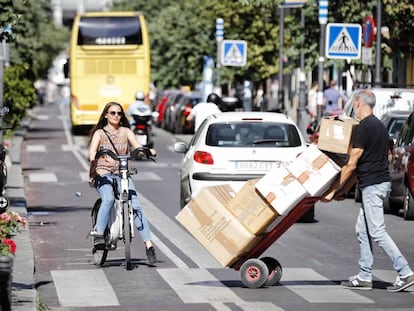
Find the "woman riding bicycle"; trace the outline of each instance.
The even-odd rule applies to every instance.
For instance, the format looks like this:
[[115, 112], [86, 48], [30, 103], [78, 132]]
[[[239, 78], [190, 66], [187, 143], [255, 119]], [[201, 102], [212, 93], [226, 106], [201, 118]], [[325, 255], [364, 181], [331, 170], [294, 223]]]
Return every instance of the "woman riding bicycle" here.
[[[129, 122], [121, 105], [116, 102], [109, 102], [104, 108], [97, 123], [91, 132], [89, 142], [89, 161], [94, 160], [97, 152], [101, 149], [108, 149], [113, 151], [119, 155], [125, 155], [129, 153], [129, 146], [132, 146], [133, 150], [141, 146], [130, 127]], [[117, 174], [119, 165], [119, 162], [113, 159], [110, 156], [106, 155], [98, 158], [96, 169], [97, 176], [93, 179], [93, 184], [100, 196], [102, 201], [97, 217], [96, 226], [90, 233], [95, 239], [95, 243], [102, 242], [105, 229], [109, 221], [110, 211], [114, 204], [115, 197], [112, 185], [115, 180], [120, 185], [120, 178]], [[152, 244], [149, 224], [137, 197], [137, 192], [133, 180], [129, 176], [129, 189], [130, 199], [132, 203], [134, 222], [146, 246], [146, 253], [149, 264], [154, 264], [156, 260], [155, 250]], [[150, 149], [152, 155], [155, 156], [157, 151]]]

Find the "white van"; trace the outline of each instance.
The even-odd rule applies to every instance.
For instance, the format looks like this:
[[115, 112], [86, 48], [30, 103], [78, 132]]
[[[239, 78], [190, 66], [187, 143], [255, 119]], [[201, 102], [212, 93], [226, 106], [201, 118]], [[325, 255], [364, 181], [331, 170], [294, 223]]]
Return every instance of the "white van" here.
[[[376, 104], [373, 111], [374, 115], [381, 119], [384, 113], [391, 111], [414, 111], [414, 89], [392, 88], [372, 88], [368, 90], [370, 90], [375, 94], [376, 98]], [[353, 116], [353, 104], [352, 106], [353, 99], [358, 90], [354, 91], [345, 104], [343, 111], [347, 116]]]

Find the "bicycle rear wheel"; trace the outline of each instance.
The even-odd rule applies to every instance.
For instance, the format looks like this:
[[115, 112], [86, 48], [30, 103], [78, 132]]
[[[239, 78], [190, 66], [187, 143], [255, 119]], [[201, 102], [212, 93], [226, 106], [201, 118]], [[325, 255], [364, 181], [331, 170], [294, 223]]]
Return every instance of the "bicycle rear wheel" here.
[[125, 259], [126, 267], [127, 271], [132, 269], [131, 256], [131, 229], [132, 229], [130, 224], [131, 224], [129, 217], [129, 206], [128, 202], [122, 202], [123, 220], [124, 235], [125, 251]]
[[[94, 264], [98, 266], [102, 266], [105, 262], [108, 254], [108, 249], [107, 249], [104, 244], [103, 247], [98, 247], [95, 243], [95, 238], [93, 238], [93, 247], [92, 252], [93, 256]], [[98, 213], [101, 203], [101, 199], [98, 199], [95, 203], [91, 213], [92, 221], [92, 227], [95, 227]]]

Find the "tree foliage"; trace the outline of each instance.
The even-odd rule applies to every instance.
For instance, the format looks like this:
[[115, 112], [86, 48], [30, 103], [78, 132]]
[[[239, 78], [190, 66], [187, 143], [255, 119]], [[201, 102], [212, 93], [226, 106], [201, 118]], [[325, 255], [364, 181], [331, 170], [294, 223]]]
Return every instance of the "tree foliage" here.
[[13, 125], [17, 125], [25, 113], [27, 109], [36, 104], [36, 98], [33, 83], [38, 77], [45, 77], [54, 57], [64, 48], [69, 36], [69, 30], [62, 27], [55, 27], [52, 21], [50, 4], [50, 0], [0, 0], [1, 9], [0, 20], [0, 27], [12, 26], [12, 33], [1, 32], [0, 36], [9, 42], [10, 50], [10, 66], [6, 68], [4, 75], [4, 105], [9, 107], [11, 112], [4, 119]]
[[[152, 76], [166, 86], [171, 86], [201, 79], [203, 56], [208, 55], [215, 58], [216, 52], [215, 29], [215, 20], [219, 17], [224, 19], [225, 39], [239, 39], [246, 40], [248, 45], [247, 65], [241, 68], [222, 68], [222, 78], [231, 80], [235, 73], [256, 81], [277, 74], [279, 67], [279, 7], [285, 0], [221, 0], [199, 1], [195, 0], [161, 1], [156, 2], [141, 0], [119, 2], [114, 8], [118, 10], [143, 10], [148, 22], [152, 46]], [[300, 54], [302, 50], [305, 56], [305, 68], [307, 72], [317, 68], [319, 55], [320, 27], [318, 19], [319, 0], [308, 0], [303, 8], [305, 27], [300, 27], [301, 9], [284, 9], [284, 36], [283, 40], [284, 70], [286, 74], [299, 66]], [[411, 0], [382, 0], [382, 15], [383, 25], [390, 27], [390, 40], [384, 39], [391, 48], [391, 52], [387, 50], [382, 51], [391, 55], [407, 50], [409, 41], [413, 45], [412, 34], [414, 26], [414, 5]], [[376, 16], [377, 0], [369, 1], [350, 0], [345, 3], [338, 0], [329, 0], [329, 22], [344, 23], [362, 23], [365, 16], [370, 15]], [[339, 67], [343, 66], [345, 62], [335, 61]], [[326, 60], [326, 66], [331, 65], [334, 61]], [[356, 66], [363, 66], [357, 61]]]

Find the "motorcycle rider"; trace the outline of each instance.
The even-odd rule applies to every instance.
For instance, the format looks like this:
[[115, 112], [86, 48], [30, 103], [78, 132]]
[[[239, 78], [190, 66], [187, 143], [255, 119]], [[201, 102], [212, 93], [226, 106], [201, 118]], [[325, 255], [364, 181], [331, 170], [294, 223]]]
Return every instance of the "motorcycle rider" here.
[[129, 107], [128, 112], [127, 112], [130, 117], [130, 122], [131, 126], [135, 125], [135, 121], [133, 117], [134, 114], [137, 110], [141, 112], [141, 113], [146, 111], [150, 112], [150, 107], [146, 104], [145, 99], [145, 93], [140, 90], [136, 92], [135, 96], [135, 100]]
[[189, 114], [186, 119], [187, 121], [191, 121], [195, 118], [195, 124], [194, 131], [198, 131], [197, 130], [203, 121], [210, 115], [221, 112], [220, 107], [222, 105], [222, 101], [220, 97], [215, 93], [210, 93], [212, 94], [209, 94], [205, 103], [201, 102], [194, 106]]

